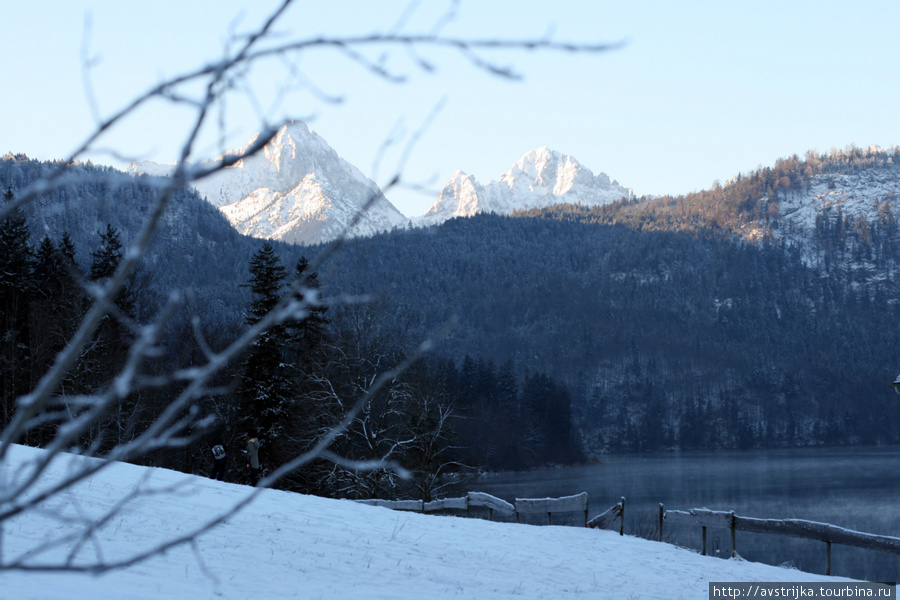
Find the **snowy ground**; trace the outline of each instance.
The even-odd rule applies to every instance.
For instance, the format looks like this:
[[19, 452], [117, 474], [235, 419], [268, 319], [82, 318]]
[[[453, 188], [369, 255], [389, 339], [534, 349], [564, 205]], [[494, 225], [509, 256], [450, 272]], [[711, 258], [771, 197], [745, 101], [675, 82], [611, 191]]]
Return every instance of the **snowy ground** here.
[[[847, 581], [744, 561], [703, 557], [692, 551], [609, 532], [572, 527], [543, 527], [399, 512], [354, 503], [268, 490], [244, 511], [200, 538], [195, 551], [188, 545], [123, 570], [100, 576], [81, 574], [0, 572], [0, 598], [17, 600], [79, 598], [94, 600], [161, 598], [172, 600], [207, 598], [244, 599], [316, 598], [407, 599], [470, 598], [482, 600], [505, 598], [614, 598], [707, 599], [710, 581]], [[55, 515], [97, 514], [136, 488], [156, 489], [182, 483], [181, 491], [141, 496], [122, 514], [111, 520], [98, 534], [99, 544], [86, 544], [79, 557], [94, 561], [99, 551], [108, 561], [186, 531], [238, 501], [250, 488], [163, 470], [120, 464], [102, 472], [47, 508]], [[3, 526], [1, 551], [6, 562], [51, 536], [65, 534], [71, 526], [55, 517], [32, 515], [14, 518]], [[16, 446], [10, 461], [0, 467], [0, 491], [21, 473], [19, 466], [42, 451]], [[48, 482], [71, 466], [68, 456], [49, 471]], [[37, 563], [53, 556], [35, 557]]]

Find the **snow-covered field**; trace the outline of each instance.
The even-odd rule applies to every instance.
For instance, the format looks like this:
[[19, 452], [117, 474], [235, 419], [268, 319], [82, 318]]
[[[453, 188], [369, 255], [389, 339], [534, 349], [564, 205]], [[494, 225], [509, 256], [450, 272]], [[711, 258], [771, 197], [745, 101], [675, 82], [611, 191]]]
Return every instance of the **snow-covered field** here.
[[[0, 599], [81, 599], [98, 600], [160, 598], [171, 600], [210, 598], [242, 599], [319, 598], [335, 599], [542, 598], [612, 598], [707, 599], [709, 581], [750, 582], [847, 581], [739, 560], [720, 560], [666, 544], [584, 528], [535, 526], [399, 512], [337, 500], [266, 490], [245, 510], [200, 538], [195, 549], [185, 545], [131, 567], [100, 576], [72, 573], [0, 571]], [[18, 516], [3, 524], [1, 550], [6, 563], [45, 540], [75, 531], [77, 517], [99, 514], [136, 489], [161, 490], [177, 485], [177, 490], [137, 496], [127, 509], [104, 525], [93, 542], [82, 546], [78, 561], [114, 560], [185, 532], [238, 502], [250, 488], [164, 470], [116, 464], [80, 484], [75, 491], [47, 504], [47, 514]], [[0, 491], [24, 473], [20, 466], [41, 455], [41, 450], [15, 446], [9, 460], [0, 467]], [[63, 457], [50, 468], [43, 484], [50, 484], [82, 457]], [[67, 554], [65, 548], [32, 558], [35, 565]]]

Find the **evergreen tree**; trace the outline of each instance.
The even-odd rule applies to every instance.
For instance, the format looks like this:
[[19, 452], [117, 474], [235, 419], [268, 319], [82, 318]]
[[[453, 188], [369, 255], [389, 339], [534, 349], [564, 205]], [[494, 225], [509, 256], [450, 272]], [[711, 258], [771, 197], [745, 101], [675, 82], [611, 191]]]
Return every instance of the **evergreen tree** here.
[[[321, 370], [325, 360], [327, 335], [327, 328], [330, 321], [326, 315], [328, 307], [315, 300], [307, 308], [309, 312], [306, 318], [296, 323], [288, 325], [289, 333], [297, 353], [298, 367], [301, 375], [314, 376]], [[297, 299], [302, 302], [306, 300], [305, 293], [311, 291], [318, 295], [320, 288], [317, 272], [308, 272], [309, 263], [305, 256], [301, 256], [295, 268], [294, 285], [294, 294]]]
[[[92, 253], [92, 261], [89, 274], [89, 280], [93, 282], [103, 282], [111, 277], [115, 272], [123, 258], [122, 245], [118, 231], [109, 223], [106, 230], [99, 233], [101, 243], [97, 250]], [[131, 316], [134, 306], [134, 296], [130, 285], [126, 284], [115, 299], [115, 305], [124, 315]]]
[[[34, 291], [30, 305], [29, 330], [31, 340], [29, 345], [32, 349], [31, 376], [33, 386], [46, 372], [78, 327], [84, 312], [84, 299], [74, 259], [74, 248], [69, 237], [65, 234], [58, 248], [47, 235], [41, 242], [36, 253], [34, 268]], [[35, 431], [37, 445], [42, 445], [49, 441], [52, 435], [52, 426], [47, 426]], [[60, 391], [63, 396], [75, 391], [73, 373], [78, 371], [76, 367], [64, 381]], [[57, 412], [61, 408], [57, 406], [49, 409]]]
[[253, 295], [246, 320], [248, 325], [254, 325], [261, 320], [277, 305], [281, 298], [283, 282], [286, 276], [285, 269], [271, 244], [265, 243], [251, 258], [249, 265], [250, 275], [250, 281], [243, 287], [249, 287]]
[[[114, 300], [114, 304], [97, 327], [92, 345], [85, 354], [76, 373], [75, 387], [83, 393], [96, 393], [107, 387], [124, 363], [131, 340], [128, 324], [121, 320], [131, 318], [134, 304], [134, 300], [130, 285], [126, 284]], [[103, 437], [101, 449], [120, 444], [133, 435], [139, 416], [139, 396], [134, 396], [120, 401], [106, 419], [99, 423], [98, 429], [89, 433], [89, 439], [85, 442], [96, 443], [99, 435]], [[111, 225], [107, 225], [106, 230], [99, 232], [100, 244], [93, 254], [88, 276], [89, 281], [102, 286], [115, 272], [123, 258], [122, 247], [118, 231]]]
[[495, 429], [494, 437], [499, 445], [499, 458], [502, 463], [509, 464], [521, 463], [521, 443], [525, 433], [523, 425], [521, 408], [519, 402], [519, 392], [514, 363], [510, 359], [501, 368], [498, 375], [498, 403], [492, 423]]
[[[8, 423], [14, 410], [16, 398], [27, 390], [30, 382], [27, 373], [30, 350], [28, 346], [28, 305], [32, 291], [33, 252], [29, 242], [29, 235], [24, 214], [18, 209], [10, 212], [0, 222], [0, 429]], [[15, 196], [9, 187], [4, 196], [4, 202], [8, 204]]]
[[[292, 418], [291, 407], [294, 393], [288, 368], [283, 353], [287, 337], [286, 326], [278, 325], [262, 333], [252, 345], [243, 365], [239, 401], [238, 427], [243, 432], [256, 434], [267, 447], [267, 452], [272, 460], [283, 458], [281, 440], [287, 422]], [[254, 325], [264, 318], [281, 300], [283, 282], [286, 276], [285, 269], [271, 244], [266, 243], [250, 259], [250, 281], [244, 286], [251, 288], [252, 298], [246, 319], [248, 325]]]
[[[341, 406], [334, 394], [332, 379], [327, 372], [329, 367], [331, 343], [328, 330], [330, 320], [326, 315], [328, 307], [318, 304], [316, 297], [319, 291], [318, 273], [309, 271], [309, 263], [305, 257], [301, 257], [296, 265], [291, 285], [291, 293], [300, 302], [309, 301], [306, 318], [285, 325], [287, 366], [293, 392], [290, 418], [285, 425], [286, 436], [290, 441], [281, 442], [277, 450], [288, 457], [293, 457], [310, 449], [323, 433], [335, 425], [341, 416]], [[306, 493], [331, 493], [329, 481], [333, 476], [334, 468], [332, 464], [319, 461], [291, 474], [285, 482], [289, 488]]]
[[[107, 383], [112, 377], [121, 363], [127, 348], [127, 330], [114, 314], [107, 314], [99, 326], [95, 335], [94, 343], [89, 354], [87, 369], [86, 391], [90, 392], [95, 391]], [[99, 232], [100, 246], [93, 252], [88, 277], [89, 281], [102, 285], [114, 274], [122, 258], [122, 247], [117, 229], [108, 224], [106, 230]], [[132, 303], [131, 293], [126, 286], [115, 300], [115, 308], [124, 316], [129, 316]]]
[[[293, 359], [294, 373], [297, 391], [307, 409], [302, 412], [315, 414], [320, 413], [317, 398], [327, 385], [324, 381], [329, 351], [328, 328], [330, 320], [326, 315], [328, 307], [322, 305], [312, 298], [305, 319], [287, 325], [290, 346], [294, 354]], [[306, 295], [311, 292], [318, 296], [320, 286], [317, 272], [308, 272], [308, 260], [302, 256], [296, 265], [293, 292], [296, 298], [302, 302], [307, 300]], [[320, 422], [318, 426], [312, 424], [302, 427], [312, 432], [318, 432], [321, 425], [328, 425]], [[312, 418], [313, 422], [321, 421], [323, 416], [328, 422], [333, 420], [327, 415], [319, 415], [319, 418]]]
[[545, 374], [540, 373], [532, 376], [526, 380], [522, 393], [522, 404], [528, 412], [531, 420], [530, 435], [527, 440], [530, 444], [538, 463], [566, 463], [578, 460], [580, 452], [572, 431], [571, 397], [568, 390]]
[[57, 352], [63, 347], [68, 337], [61, 324], [63, 317], [60, 310], [64, 291], [67, 286], [65, 281], [69, 275], [64, 262], [64, 256], [49, 237], [45, 236], [39, 245], [35, 255], [34, 271], [35, 293], [31, 303], [31, 318], [30, 331], [32, 339], [33, 357], [33, 379], [37, 380], [50, 364]]

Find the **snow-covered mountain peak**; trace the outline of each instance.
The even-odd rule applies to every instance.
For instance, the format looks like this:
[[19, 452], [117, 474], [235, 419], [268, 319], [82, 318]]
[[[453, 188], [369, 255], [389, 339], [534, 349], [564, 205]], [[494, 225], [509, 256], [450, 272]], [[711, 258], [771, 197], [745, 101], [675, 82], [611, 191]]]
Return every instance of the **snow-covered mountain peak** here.
[[[281, 152], [286, 149], [292, 151], [292, 157], [296, 157], [298, 148], [305, 148], [309, 150], [317, 150], [323, 153], [334, 153], [333, 149], [317, 134], [313, 131], [302, 121], [291, 120], [285, 123], [275, 134], [265, 146], [265, 152], [268, 157], [274, 156], [276, 152]], [[246, 153], [252, 145], [256, 144], [262, 132], [257, 132], [242, 146], [225, 153], [227, 154]]]
[[[530, 187], [547, 188], [553, 196], [563, 196], [570, 192], [577, 185], [596, 188], [600, 190], [618, 192], [620, 190], [612, 190], [613, 185], [619, 187], [617, 183], [613, 184], [605, 173], [595, 175], [572, 156], [555, 151], [543, 146], [526, 153], [507, 171], [499, 178], [510, 187], [521, 185], [520, 181], [523, 177]], [[627, 189], [623, 195], [628, 195]]]
[[506, 180], [513, 179], [518, 175], [523, 175], [543, 184], [548, 178], [553, 176], [553, 171], [557, 171], [557, 166], [564, 158], [568, 158], [561, 154], [551, 150], [545, 146], [543, 146], [532, 150], [523, 155], [513, 166], [500, 177], [501, 180]]
[[[306, 124], [300, 121], [292, 121], [282, 127], [264, 148], [263, 152], [266, 159], [273, 164], [279, 172], [284, 168], [289, 168], [299, 161], [303, 161], [303, 157], [321, 160], [325, 159], [336, 162], [342, 161], [337, 154], [320, 136], [309, 130]], [[365, 180], [364, 176], [354, 167], [348, 163], [344, 163], [358, 174], [360, 179]]]
[[[325, 242], [342, 235], [371, 199], [375, 199], [348, 235], [370, 235], [395, 228], [405, 223], [406, 219], [382, 194], [377, 185], [363, 175], [361, 171], [341, 158], [324, 140], [300, 121], [292, 121], [283, 126], [259, 152], [244, 158], [203, 180], [192, 184], [199, 194], [220, 209], [238, 231], [250, 236], [305, 244]], [[257, 133], [245, 145], [210, 162], [221, 162], [225, 156], [246, 153], [259, 138]], [[144, 163], [131, 166], [130, 172], [159, 174], [161, 168]]]
[[426, 224], [438, 223], [455, 216], [470, 216], [479, 212], [494, 212], [500, 214], [510, 214], [517, 210], [548, 207], [557, 204], [569, 202], [587, 205], [600, 205], [630, 196], [631, 192], [612, 180], [604, 173], [594, 174], [572, 157], [542, 146], [527, 152], [496, 180], [482, 186], [471, 176], [461, 171], [456, 172], [442, 190], [438, 199], [426, 212], [422, 219]]

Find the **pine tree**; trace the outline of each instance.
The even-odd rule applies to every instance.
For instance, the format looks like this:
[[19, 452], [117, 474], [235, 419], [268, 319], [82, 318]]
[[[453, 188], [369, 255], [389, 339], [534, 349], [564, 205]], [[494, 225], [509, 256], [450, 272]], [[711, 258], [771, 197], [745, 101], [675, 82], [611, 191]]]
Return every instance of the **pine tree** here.
[[30, 330], [34, 352], [34, 370], [36, 378], [40, 378], [52, 362], [59, 351], [63, 349], [77, 329], [84, 314], [85, 299], [80, 281], [81, 277], [75, 259], [75, 250], [69, 235], [65, 233], [58, 247], [48, 236], [43, 239], [36, 251], [33, 277], [35, 290], [31, 306], [31, 323]]
[[[13, 210], [0, 221], [0, 429], [8, 423], [14, 410], [16, 398], [28, 389], [27, 367], [30, 356], [28, 345], [28, 305], [32, 291], [33, 252], [29, 242], [29, 234], [24, 214], [19, 210]], [[9, 187], [4, 196], [5, 204], [11, 202], [15, 195]]]
[[[316, 376], [322, 369], [326, 354], [327, 328], [330, 321], [326, 315], [328, 308], [315, 300], [307, 308], [309, 313], [305, 319], [288, 326], [289, 333], [297, 353], [297, 365], [301, 376], [305, 378]], [[297, 299], [302, 302], [306, 300], [304, 293], [310, 291], [319, 294], [320, 285], [317, 272], [308, 272], [309, 264], [305, 256], [301, 256], [296, 266], [294, 280], [294, 294]]]
[[[30, 305], [29, 318], [30, 347], [32, 351], [31, 371], [32, 387], [43, 376], [77, 329], [84, 313], [84, 297], [74, 259], [74, 248], [70, 239], [66, 234], [58, 248], [48, 236], [42, 240], [35, 255], [34, 272], [34, 291]], [[48, 442], [52, 436], [53, 426], [47, 426], [34, 430], [36, 444], [42, 445]], [[77, 369], [73, 369], [65, 380], [60, 391], [63, 396], [77, 391], [74, 386]], [[57, 406], [48, 410], [55, 411], [61, 407]]]
[[50, 364], [65, 338], [61, 340], [57, 337], [59, 313], [56, 309], [61, 295], [60, 291], [63, 284], [63, 279], [66, 275], [61, 254], [49, 236], [45, 236], [39, 245], [35, 255], [34, 271], [35, 293], [31, 303], [31, 322], [30, 331], [32, 339], [33, 359], [33, 380], [37, 380]]
[[501, 368], [498, 374], [497, 383], [498, 397], [496, 410], [492, 425], [495, 429], [494, 438], [498, 447], [498, 459], [501, 464], [514, 464], [519, 462], [522, 440], [527, 433], [519, 401], [519, 392], [514, 363], [509, 359]]
[[[99, 248], [92, 253], [92, 261], [89, 274], [89, 280], [93, 282], [103, 282], [111, 277], [115, 272], [123, 258], [122, 245], [118, 231], [109, 223], [106, 230], [99, 233], [101, 242]], [[115, 305], [124, 315], [131, 316], [134, 306], [134, 297], [130, 285], [125, 285], [115, 300]]]
[[[253, 344], [243, 365], [239, 399], [239, 414], [236, 421], [240, 430], [249, 434], [256, 434], [267, 447], [267, 453], [273, 461], [283, 458], [279, 448], [285, 425], [291, 417], [291, 407], [293, 392], [283, 352], [287, 336], [285, 326], [279, 325], [266, 330]], [[285, 269], [270, 243], [266, 243], [250, 259], [250, 281], [244, 286], [250, 288], [253, 295], [246, 320], [249, 325], [255, 325], [271, 311], [281, 299], [283, 282], [286, 276]]]
[[[115, 314], [107, 314], [97, 330], [93, 346], [89, 354], [87, 373], [88, 377], [86, 391], [90, 392], [95, 391], [108, 382], [116, 371], [123, 357], [127, 347], [127, 329], [117, 318]], [[117, 230], [108, 224], [106, 230], [100, 232], [100, 246], [93, 252], [88, 277], [89, 281], [102, 285], [114, 274], [122, 259], [122, 247]], [[115, 308], [124, 316], [129, 316], [132, 305], [131, 293], [126, 286], [115, 300]]]
[[[91, 346], [81, 361], [76, 386], [82, 393], [97, 393], [110, 383], [124, 363], [130, 343], [130, 331], [123, 319], [131, 318], [134, 304], [133, 296], [130, 286], [126, 284], [115, 299], [114, 304], [98, 326]], [[139, 400], [137, 395], [119, 401], [115, 408], [99, 426], [98, 430], [90, 432], [85, 443], [95, 443], [98, 435], [105, 436], [104, 444], [101, 448], [122, 443], [134, 434], [139, 414]], [[122, 247], [118, 231], [111, 225], [107, 225], [106, 230], [99, 232], [100, 246], [93, 252], [88, 277], [89, 281], [99, 285], [105, 285], [108, 279], [113, 276], [123, 258]]]
[[[76, 267], [75, 258], [75, 249], [74, 244], [68, 232], [64, 232], [59, 244], [59, 252], [69, 261], [67, 266]], [[76, 271], [72, 271], [73, 275]]]

